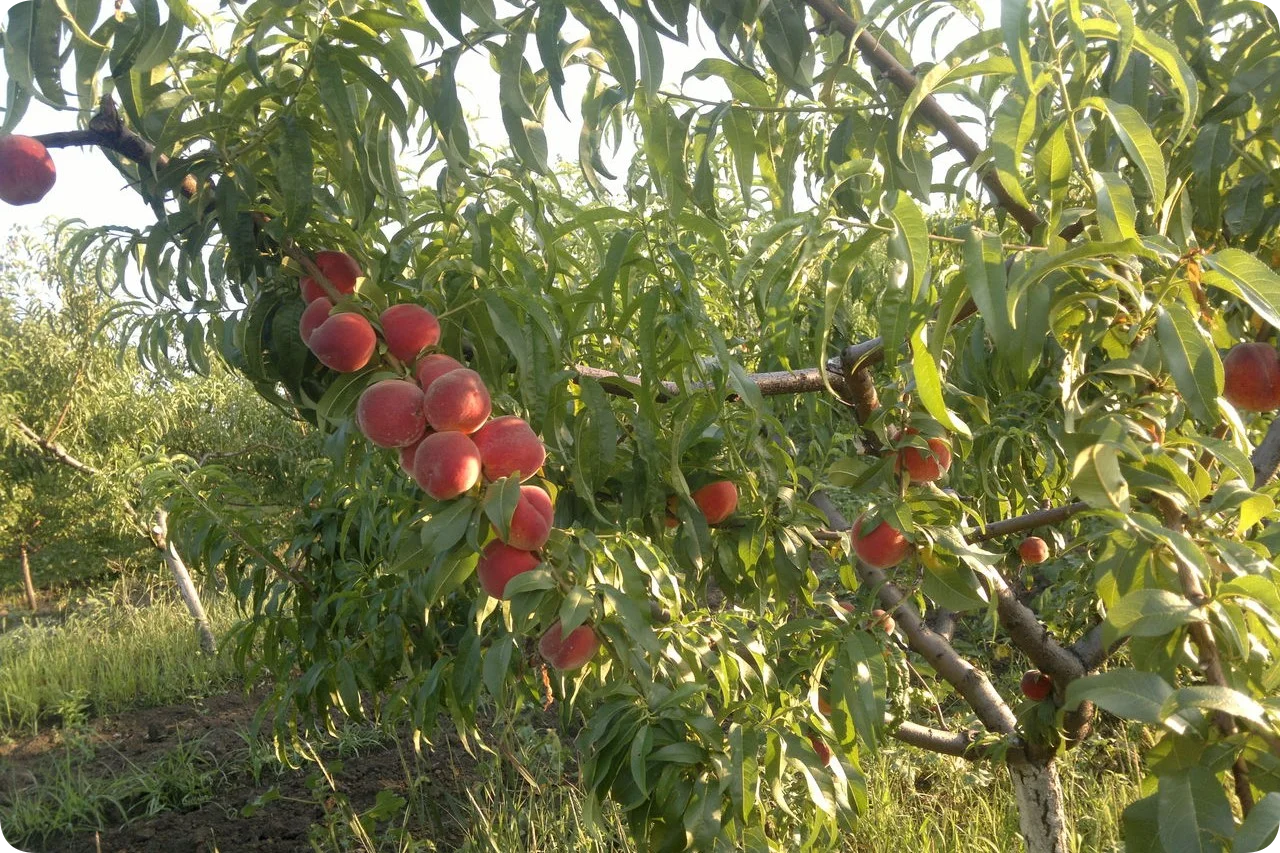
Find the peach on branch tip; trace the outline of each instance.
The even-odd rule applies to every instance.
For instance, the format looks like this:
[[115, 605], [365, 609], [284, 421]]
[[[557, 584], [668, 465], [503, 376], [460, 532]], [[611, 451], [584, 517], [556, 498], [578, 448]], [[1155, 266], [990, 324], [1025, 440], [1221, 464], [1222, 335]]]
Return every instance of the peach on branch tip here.
[[299, 325], [299, 334], [304, 343], [309, 343], [312, 333], [329, 318], [333, 305], [329, 299], [322, 297], [307, 304], [300, 318]]
[[386, 448], [399, 448], [416, 443], [423, 437], [426, 427], [423, 392], [413, 381], [399, 379], [388, 379], [376, 383], [365, 389], [358, 401], [356, 411], [357, 424], [362, 433], [375, 445]]
[[481, 470], [480, 455], [474, 444], [467, 435], [454, 431], [429, 433], [419, 444], [413, 461], [413, 478], [428, 495], [438, 500], [447, 500], [455, 498], [467, 492], [479, 482]]
[[1018, 551], [1022, 561], [1026, 565], [1036, 565], [1045, 562], [1049, 556], [1049, 548], [1045, 540], [1039, 537], [1031, 536], [1023, 540], [1019, 545]]
[[434, 353], [426, 356], [419, 361], [415, 368], [415, 377], [424, 392], [428, 391], [435, 380], [452, 371], [460, 369], [464, 369], [464, 365], [452, 357], [442, 353]]
[[506, 599], [505, 591], [509, 581], [518, 575], [536, 568], [541, 562], [540, 558], [530, 551], [514, 548], [498, 540], [493, 540], [484, 548], [477, 564], [476, 572], [481, 586], [488, 596], [498, 599]]
[[367, 364], [376, 350], [377, 340], [373, 327], [365, 317], [356, 313], [341, 313], [330, 316], [312, 331], [306, 343], [311, 350], [324, 365], [336, 371], [345, 373], [359, 370]]
[[536, 550], [545, 544], [553, 527], [554, 511], [552, 500], [546, 491], [536, 486], [525, 485], [520, 487], [520, 496], [510, 522], [506, 542], [510, 546], [524, 550]]
[[0, 199], [11, 205], [25, 205], [38, 202], [50, 191], [56, 181], [56, 170], [52, 159], [45, 145], [33, 137], [13, 134], [0, 137]]
[[911, 544], [901, 532], [884, 521], [868, 532], [862, 531], [865, 516], [859, 516], [852, 527], [851, 536], [854, 551], [861, 560], [874, 568], [885, 569], [896, 565], [904, 559], [911, 550]]
[[1224, 397], [1238, 409], [1255, 412], [1267, 412], [1280, 408], [1280, 353], [1270, 344], [1260, 342], [1236, 344], [1223, 360], [1224, 380]]
[[715, 525], [724, 521], [736, 510], [738, 503], [738, 494], [736, 486], [732, 481], [720, 480], [703, 486], [691, 493], [692, 499], [706, 518], [708, 524]]
[[1050, 676], [1036, 669], [1025, 671], [1020, 683], [1021, 692], [1028, 698], [1037, 701], [1045, 699], [1053, 689], [1053, 682]]
[[[342, 251], [330, 250], [323, 250], [316, 253], [313, 259], [315, 265], [339, 294], [350, 294], [354, 292], [357, 280], [364, 274], [354, 258]], [[317, 299], [330, 295], [314, 277], [307, 275], [301, 279], [300, 286], [303, 299], [309, 303]]]
[[[952, 455], [949, 444], [944, 439], [931, 437], [926, 439], [928, 450], [913, 446], [904, 447], [899, 450], [895, 463], [895, 473], [899, 473], [905, 468], [912, 483], [918, 484], [934, 482], [942, 478], [949, 469], [952, 461]], [[914, 428], [908, 428], [904, 435], [915, 435], [919, 432]]]
[[580, 625], [566, 636], [563, 635], [561, 622], [557, 619], [539, 641], [539, 651], [543, 658], [554, 668], [564, 671], [575, 670], [585, 665], [595, 654], [599, 645], [599, 641], [590, 625]]
[[527, 422], [516, 416], [503, 416], [488, 422], [471, 436], [481, 452], [484, 476], [491, 481], [518, 474], [521, 481], [529, 480], [544, 464], [546, 455], [543, 443]]
[[438, 431], [457, 431], [465, 433], [475, 432], [485, 423], [491, 411], [491, 400], [488, 390], [479, 374], [469, 369], [463, 368], [450, 371], [432, 382], [426, 390], [426, 416], [432, 429]]
[[390, 306], [379, 317], [389, 354], [402, 361], [410, 361], [426, 348], [434, 346], [439, 342], [441, 330], [439, 322], [433, 313], [419, 305], [406, 303]]

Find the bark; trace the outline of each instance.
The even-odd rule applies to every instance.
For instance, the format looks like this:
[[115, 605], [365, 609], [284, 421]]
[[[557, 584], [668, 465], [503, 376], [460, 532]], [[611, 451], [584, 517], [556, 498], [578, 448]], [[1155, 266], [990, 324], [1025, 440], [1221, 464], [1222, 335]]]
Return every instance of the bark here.
[[1061, 782], [1055, 762], [1049, 760], [1046, 764], [1027, 761], [1007, 764], [1019, 813], [1019, 823], [1028, 853], [1068, 853], [1069, 847]]
[[152, 529], [152, 537], [175, 581], [186, 606], [195, 623], [202, 652], [210, 656], [216, 653], [216, 641], [196, 588], [187, 567], [168, 536], [167, 519], [167, 512], [162, 509], [157, 512], [155, 524]]
[[26, 597], [29, 609], [33, 612], [37, 610], [38, 604], [35, 590], [30, 570], [29, 555], [27, 543], [23, 542], [19, 547], [20, 563]]

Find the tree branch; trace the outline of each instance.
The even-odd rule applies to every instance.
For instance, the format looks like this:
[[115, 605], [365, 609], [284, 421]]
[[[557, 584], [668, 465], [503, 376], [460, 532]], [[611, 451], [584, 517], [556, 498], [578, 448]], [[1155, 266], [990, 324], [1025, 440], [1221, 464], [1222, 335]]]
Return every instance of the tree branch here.
[[1255, 450], [1251, 459], [1254, 472], [1254, 489], [1262, 488], [1275, 476], [1280, 467], [1280, 418], [1276, 418], [1271, 424], [1265, 436]]
[[[825, 389], [819, 367], [800, 370], [768, 372], [749, 374], [746, 379], [755, 386], [763, 396], [774, 396], [787, 394], [817, 392]], [[632, 397], [637, 389], [643, 388], [643, 380], [640, 376], [620, 374], [614, 371], [577, 364], [571, 369], [580, 377], [586, 377], [598, 380], [607, 392], [620, 396]], [[659, 381], [658, 400], [665, 401], [678, 396], [683, 392], [677, 383], [667, 380]], [[832, 371], [828, 367], [828, 380], [838, 393], [844, 394], [847, 390], [843, 376], [837, 371]], [[716, 390], [719, 386], [712, 382], [700, 382], [687, 385], [686, 392], [693, 393]], [[740, 399], [737, 394], [730, 393], [726, 398], [732, 401]]]
[[977, 543], [1037, 527], [1054, 524], [1065, 520], [1089, 508], [1088, 504], [1082, 500], [1062, 506], [1033, 512], [989, 524], [978, 530], [965, 531], [964, 536], [965, 540], [971, 543]]
[[981, 760], [987, 757], [988, 750], [973, 748], [980, 736], [979, 732], [970, 730], [955, 732], [929, 727], [910, 722], [903, 722], [889, 732], [892, 737], [910, 745], [934, 752], [964, 758], [971, 761]]

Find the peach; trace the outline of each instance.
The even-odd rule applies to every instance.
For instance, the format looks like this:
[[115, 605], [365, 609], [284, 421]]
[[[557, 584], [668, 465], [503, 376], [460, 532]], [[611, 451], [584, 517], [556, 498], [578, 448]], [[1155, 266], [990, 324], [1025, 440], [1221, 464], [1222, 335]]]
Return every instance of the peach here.
[[1274, 347], [1266, 343], [1257, 342], [1238, 344], [1231, 349], [1223, 360], [1224, 376], [1224, 397], [1238, 409], [1256, 412], [1272, 411], [1280, 408], [1280, 355]]
[[474, 444], [467, 435], [454, 431], [429, 433], [419, 444], [413, 460], [413, 476], [418, 485], [432, 497], [438, 500], [447, 500], [458, 497], [471, 489], [479, 482], [481, 470], [480, 455]]
[[542, 466], [546, 456], [544, 445], [526, 421], [516, 416], [504, 416], [488, 422], [471, 436], [481, 452], [484, 476], [491, 481], [518, 474], [521, 481], [529, 480]]
[[1049, 549], [1046, 541], [1039, 537], [1032, 536], [1025, 539], [1020, 543], [1018, 550], [1023, 563], [1027, 565], [1036, 565], [1045, 562], [1049, 556]]
[[895, 629], [896, 625], [895, 621], [892, 616], [882, 609], [877, 608], [871, 611], [871, 627], [881, 627], [886, 634], [892, 634]]
[[491, 411], [491, 401], [489, 393], [480, 375], [472, 370], [464, 368], [450, 371], [431, 382], [429, 387], [425, 389], [427, 419], [432, 429], [438, 431], [457, 431], [465, 433], [475, 432], [485, 423]]
[[11, 205], [25, 205], [38, 202], [50, 191], [56, 180], [56, 169], [45, 145], [35, 138], [16, 134], [0, 137], [0, 199]]
[[377, 343], [377, 338], [371, 323], [363, 316], [356, 313], [340, 313], [329, 317], [312, 331], [306, 343], [311, 350], [324, 365], [338, 372], [354, 372], [364, 367], [373, 356]]
[[489, 596], [499, 599], [506, 599], [505, 590], [510, 580], [518, 575], [536, 568], [542, 562], [538, 556], [529, 551], [515, 548], [494, 539], [485, 547], [477, 564], [476, 572], [481, 586]]
[[1025, 672], [1020, 682], [1020, 689], [1027, 698], [1037, 701], [1045, 699], [1053, 689], [1053, 682], [1050, 676], [1038, 670], [1033, 669]]
[[426, 392], [434, 381], [438, 378], [453, 370], [464, 369], [464, 365], [447, 355], [439, 353], [426, 356], [417, 363], [415, 370], [415, 375], [421, 388]]
[[301, 316], [299, 324], [299, 334], [304, 343], [308, 343], [313, 332], [329, 318], [333, 305], [329, 299], [322, 297], [308, 303]]
[[510, 522], [506, 543], [512, 547], [524, 550], [536, 550], [545, 544], [553, 527], [554, 510], [551, 498], [546, 491], [536, 486], [525, 485], [520, 488], [520, 496]]
[[900, 531], [883, 521], [871, 531], [864, 534], [862, 530], [864, 516], [860, 516], [855, 522], [851, 531], [851, 538], [854, 551], [861, 560], [874, 568], [883, 569], [895, 566], [905, 558], [911, 549], [911, 545]]
[[809, 734], [809, 740], [817, 756], [823, 765], [829, 765], [832, 759], [832, 752], [825, 742], [815, 734]]
[[724, 521], [736, 510], [738, 502], [738, 492], [735, 484], [727, 480], [721, 480], [703, 486], [691, 493], [692, 499], [706, 518], [708, 524], [715, 525]]
[[421, 442], [421, 438], [420, 440], [408, 445], [398, 448], [399, 462], [400, 466], [405, 473], [412, 476], [415, 455], [418, 447]]
[[[918, 447], [908, 446], [900, 449], [895, 462], [895, 473], [900, 473], [905, 466], [911, 482], [916, 484], [933, 482], [941, 478], [950, 469], [952, 454], [948, 443], [940, 438], [927, 438], [928, 451]], [[919, 431], [914, 428], [908, 428], [904, 435], [916, 435]]]
[[676, 513], [678, 506], [678, 497], [673, 495], [667, 499], [664, 523], [667, 528], [675, 528], [681, 523]]
[[574, 670], [583, 666], [594, 656], [599, 646], [599, 641], [591, 627], [585, 624], [577, 627], [566, 636], [563, 635], [561, 622], [557, 620], [539, 641], [539, 650], [544, 659], [558, 670]]
[[383, 311], [379, 318], [389, 353], [401, 361], [410, 361], [426, 348], [434, 346], [439, 342], [441, 330], [439, 323], [434, 314], [420, 305], [406, 303], [392, 306]]
[[413, 381], [399, 379], [389, 379], [375, 383], [364, 390], [357, 403], [356, 414], [357, 425], [363, 434], [375, 445], [386, 448], [399, 448], [414, 444], [423, 437], [426, 427], [423, 392]]
[[[332, 250], [323, 250], [316, 253], [313, 259], [316, 266], [340, 294], [350, 294], [354, 292], [357, 279], [364, 274], [354, 258], [344, 252]], [[307, 275], [300, 280], [301, 295], [307, 303], [330, 295], [314, 277]]]

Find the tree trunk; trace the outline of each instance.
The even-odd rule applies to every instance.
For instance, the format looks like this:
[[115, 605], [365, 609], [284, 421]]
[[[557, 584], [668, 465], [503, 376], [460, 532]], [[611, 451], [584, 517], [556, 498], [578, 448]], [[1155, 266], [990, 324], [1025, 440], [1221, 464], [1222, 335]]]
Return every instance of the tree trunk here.
[[28, 546], [25, 541], [20, 544], [20, 563], [27, 601], [29, 609], [34, 612], [38, 609], [38, 604], [35, 590], [30, 570]]
[[196, 588], [185, 564], [168, 536], [167, 521], [167, 511], [161, 509], [157, 513], [152, 533], [157, 548], [161, 550], [165, 562], [174, 578], [180, 593], [196, 625], [202, 651], [205, 655], [213, 655], [216, 651], [216, 641]]
[[1068, 853], [1069, 849], [1061, 782], [1055, 763], [1051, 759], [1043, 764], [1028, 760], [1007, 765], [1013, 786], [1019, 813], [1020, 828], [1028, 853]]

